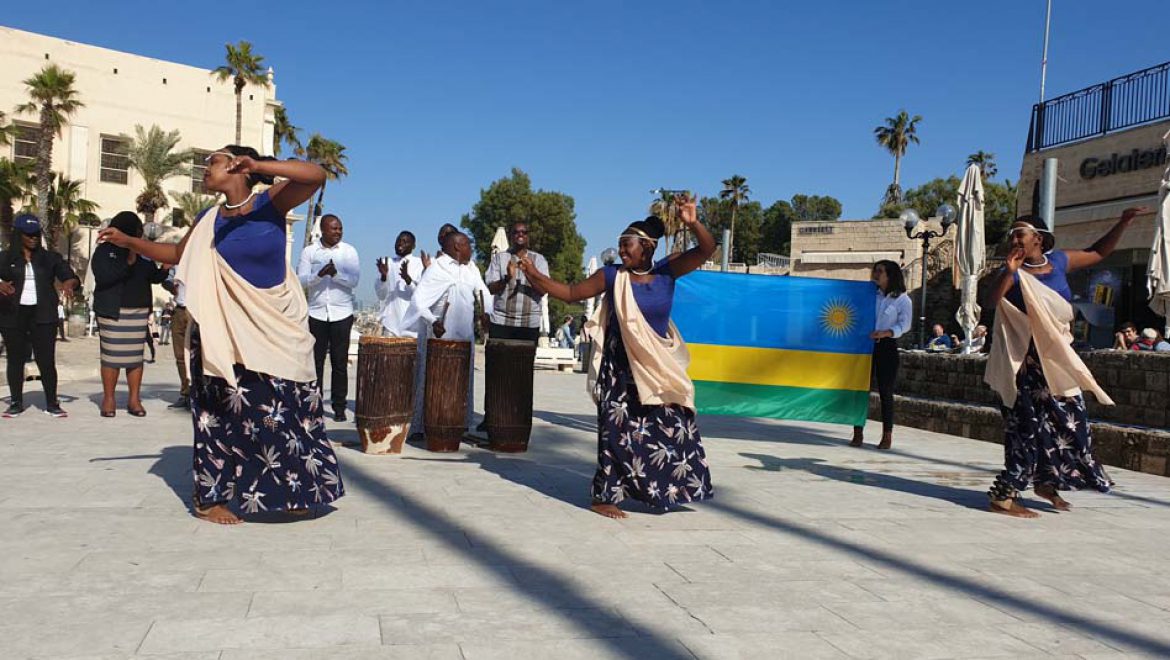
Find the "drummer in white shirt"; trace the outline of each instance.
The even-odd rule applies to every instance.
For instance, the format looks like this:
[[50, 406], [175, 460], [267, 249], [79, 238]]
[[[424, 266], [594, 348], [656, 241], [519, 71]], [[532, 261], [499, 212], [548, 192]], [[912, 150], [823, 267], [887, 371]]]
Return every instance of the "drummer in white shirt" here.
[[376, 262], [380, 277], [375, 283], [375, 289], [380, 307], [379, 319], [382, 326], [382, 337], [417, 337], [416, 327], [407, 327], [404, 323], [407, 310], [414, 292], [423, 274], [424, 267], [422, 259], [413, 255], [416, 244], [415, 236], [410, 231], [403, 231], [397, 237], [394, 248], [396, 255], [392, 258], [381, 258]]
[[341, 221], [336, 215], [326, 214], [320, 220], [321, 236], [318, 242], [304, 247], [296, 274], [308, 290], [309, 328], [315, 340], [314, 353], [318, 385], [324, 395], [323, 371], [325, 356], [330, 355], [331, 371], [331, 384], [330, 391], [332, 406], [337, 421], [346, 421], [348, 386], [348, 352], [353, 322], [355, 291], [360, 279], [360, 261], [355, 247], [341, 241], [343, 230]]

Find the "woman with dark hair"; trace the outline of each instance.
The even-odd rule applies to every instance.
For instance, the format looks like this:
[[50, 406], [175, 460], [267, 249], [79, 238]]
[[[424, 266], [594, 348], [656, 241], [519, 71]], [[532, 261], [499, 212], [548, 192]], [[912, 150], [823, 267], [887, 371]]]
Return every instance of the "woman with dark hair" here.
[[535, 289], [567, 302], [578, 302], [605, 293], [605, 299], [585, 330], [602, 350], [594, 355], [590, 372], [594, 398], [598, 407], [598, 466], [591, 486], [592, 510], [611, 519], [627, 517], [617, 506], [629, 496], [659, 509], [713, 497], [709, 471], [696, 423], [693, 385], [686, 373], [687, 348], [670, 318], [675, 281], [700, 267], [715, 251], [715, 240], [698, 220], [695, 199], [683, 195], [676, 198], [682, 222], [694, 234], [698, 245], [683, 253], [672, 255], [655, 263], [653, 258], [657, 243], [666, 231], [661, 219], [653, 216], [630, 225], [619, 238], [620, 265], [607, 265], [580, 284], [564, 284], [544, 275], [526, 258], [519, 263]]
[[[100, 411], [101, 417], [112, 418], [116, 413], [115, 390], [120, 370], [125, 369], [129, 393], [126, 411], [137, 418], [147, 415], [140, 398], [144, 354], [153, 300], [152, 285], [165, 281], [168, 270], [132, 250], [107, 243], [96, 246], [90, 265], [94, 276], [94, 310], [98, 318], [103, 396]], [[143, 222], [133, 211], [122, 211], [112, 219], [109, 226], [128, 236], [141, 239], [143, 233]]]
[[[232, 145], [207, 156], [204, 188], [224, 195], [225, 203], [205, 212], [177, 246], [151, 243], [112, 228], [101, 232], [100, 239], [167, 263], [178, 263], [176, 281], [185, 286], [186, 304], [194, 324], [188, 337], [194, 441], [195, 515], [220, 525], [243, 522], [230, 505], [238, 505], [244, 512], [275, 511], [306, 513], [314, 506], [337, 500], [344, 493], [337, 459], [324, 431], [320, 391], [315, 379], [312, 337], [308, 330], [306, 297], [286, 258], [286, 215], [291, 209], [309, 199], [325, 180], [325, 171], [315, 164], [260, 157], [253, 149]], [[270, 187], [262, 191], [254, 190], [261, 183]]]
[[65, 296], [71, 296], [79, 281], [66, 260], [60, 254], [43, 248], [41, 222], [34, 214], [22, 214], [13, 219], [13, 237], [9, 249], [0, 256], [0, 329], [7, 351], [7, 378], [10, 394], [10, 404], [3, 414], [6, 419], [14, 417], [24, 412], [23, 389], [25, 364], [31, 350], [38, 367], [45, 396], [44, 412], [54, 417], [66, 417], [57, 397], [57, 373], [55, 363], [55, 335], [59, 297], [53, 282], [60, 282]]
[[1005, 466], [989, 490], [991, 512], [1032, 519], [1039, 514], [1019, 504], [1019, 494], [1031, 485], [1036, 495], [1049, 500], [1058, 511], [1070, 509], [1058, 491], [1092, 487], [1106, 493], [1114, 484], [1092, 453], [1092, 438], [1082, 391], [1089, 390], [1103, 406], [1114, 404], [1073, 349], [1070, 327], [1074, 316], [1067, 273], [1097, 265], [1109, 256], [1137, 215], [1149, 212], [1144, 207], [1126, 208], [1116, 226], [1087, 250], [1054, 250], [1055, 238], [1040, 218], [1024, 216], [1012, 224], [1009, 236], [1011, 251], [987, 302], [996, 309], [992, 344], [984, 379], [1000, 395], [1005, 423], [1004, 452]]
[[[899, 364], [899, 356], [896, 340], [912, 327], [912, 302], [907, 294], [902, 270], [898, 264], [890, 260], [880, 260], [874, 264], [871, 274], [871, 279], [877, 287], [875, 329], [870, 336], [874, 340], [873, 371], [877, 382], [880, 401], [883, 432], [878, 448], [885, 451], [892, 447], [892, 431], [894, 424], [894, 391]], [[852, 447], [861, 447], [864, 440], [864, 426], [855, 426], [851, 443]]]

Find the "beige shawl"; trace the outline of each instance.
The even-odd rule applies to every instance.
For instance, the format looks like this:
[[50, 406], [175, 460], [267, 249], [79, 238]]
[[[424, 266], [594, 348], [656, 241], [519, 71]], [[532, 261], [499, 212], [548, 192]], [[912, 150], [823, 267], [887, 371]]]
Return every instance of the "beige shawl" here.
[[628, 274], [623, 268], [616, 273], [612, 296], [606, 296], [592, 318], [586, 323], [585, 333], [594, 343], [588, 381], [589, 391], [596, 401], [595, 384], [599, 373], [611, 301], [622, 333], [622, 338], [641, 403], [647, 405], [665, 405], [676, 404], [694, 410], [694, 386], [686, 371], [689, 365], [689, 352], [683, 339], [673, 321], [669, 322], [667, 338], [663, 338], [646, 321], [634, 297]]
[[313, 339], [307, 328], [307, 304], [304, 293], [294, 272], [286, 266], [286, 278], [280, 285], [267, 289], [256, 288], [234, 271], [222, 258], [214, 246], [214, 227], [220, 210], [217, 206], [193, 228], [174, 278], [186, 286], [186, 305], [200, 332], [203, 369], [207, 375], [222, 377], [233, 387], [237, 385], [233, 365], [240, 364], [249, 370], [297, 382], [310, 382], [316, 378], [313, 356]]
[[1013, 407], [1017, 397], [1016, 376], [1024, 362], [1030, 343], [1034, 341], [1044, 375], [1052, 395], [1066, 397], [1081, 394], [1083, 390], [1091, 391], [1099, 402], [1106, 405], [1113, 405], [1113, 401], [1096, 382], [1091, 372], [1071, 346], [1073, 339], [1070, 329], [1074, 316], [1073, 306], [1053, 290], [1041, 283], [1028, 273], [1020, 271], [1019, 283], [1027, 311], [1026, 315], [1004, 297], [998, 305], [992, 344], [984, 379], [1000, 396], [1005, 406]]

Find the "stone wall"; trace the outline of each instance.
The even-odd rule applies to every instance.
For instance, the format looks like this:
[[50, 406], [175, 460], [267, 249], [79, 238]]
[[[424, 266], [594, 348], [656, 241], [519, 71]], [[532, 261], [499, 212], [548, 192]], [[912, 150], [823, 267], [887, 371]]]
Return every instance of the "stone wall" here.
[[[1114, 401], [1116, 406], [1099, 405], [1092, 396], [1087, 396], [1089, 416], [1093, 419], [1121, 424], [1157, 428], [1170, 428], [1170, 354], [1112, 351], [1095, 351], [1081, 355], [1097, 380]], [[913, 352], [902, 352], [897, 393], [908, 396], [961, 402], [997, 407], [1000, 399], [983, 381], [986, 362], [986, 355], [969, 356]]]
[[[1115, 402], [1116, 406], [1101, 406], [1091, 396], [1087, 397], [1096, 454], [1106, 464], [1170, 477], [1170, 392], [1170, 354], [1105, 351], [1096, 351], [1082, 356], [1098, 381]], [[1003, 425], [998, 398], [982, 380], [986, 364], [985, 355], [967, 356], [902, 351], [896, 401], [896, 424], [998, 443], [1002, 443]], [[870, 400], [870, 419], [880, 419], [879, 401], [875, 392]]]

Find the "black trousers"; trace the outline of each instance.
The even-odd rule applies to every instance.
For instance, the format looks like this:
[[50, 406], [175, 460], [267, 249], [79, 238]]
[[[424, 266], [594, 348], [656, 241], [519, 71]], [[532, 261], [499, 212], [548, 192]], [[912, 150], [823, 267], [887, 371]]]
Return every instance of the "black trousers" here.
[[888, 433], [892, 431], [894, 424], [894, 393], [899, 363], [899, 356], [896, 341], [890, 338], [884, 338], [875, 343], [873, 358], [873, 371], [877, 384], [879, 394], [883, 432]]
[[314, 356], [318, 385], [324, 394], [324, 365], [326, 354], [330, 356], [331, 372], [330, 395], [334, 412], [345, 409], [347, 403], [348, 387], [348, 352], [350, 341], [350, 333], [355, 319], [352, 315], [344, 319], [335, 321], [323, 321], [309, 317], [309, 329], [314, 338]]
[[535, 328], [510, 326], [501, 325], [494, 323], [489, 323], [489, 337], [493, 339], [516, 340], [522, 340], [534, 342], [538, 341], [540, 335], [540, 331], [539, 327]]
[[57, 373], [55, 365], [56, 323], [35, 323], [35, 306], [21, 305], [15, 313], [15, 325], [1, 329], [7, 349], [7, 380], [13, 403], [23, 403], [24, 366], [31, 350], [41, 375], [41, 382], [45, 394], [47, 406], [57, 404]]

